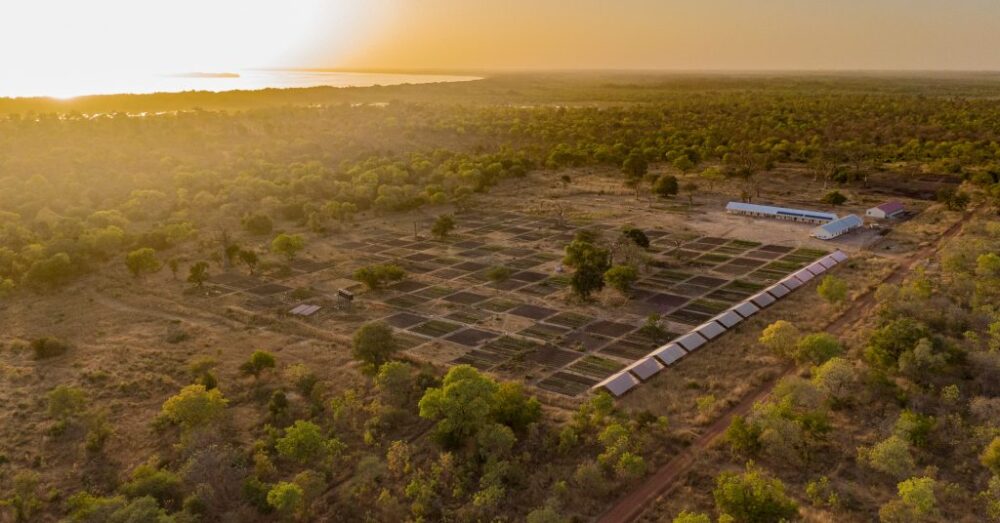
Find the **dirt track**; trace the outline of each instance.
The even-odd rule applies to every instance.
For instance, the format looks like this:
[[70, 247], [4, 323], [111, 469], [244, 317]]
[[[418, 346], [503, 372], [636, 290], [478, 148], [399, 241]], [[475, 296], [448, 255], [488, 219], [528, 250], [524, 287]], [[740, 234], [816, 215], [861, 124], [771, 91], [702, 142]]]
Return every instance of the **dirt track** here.
[[[723, 436], [733, 417], [746, 414], [756, 402], [764, 400], [783, 377], [799, 371], [797, 367], [789, 365], [776, 377], [762, 385], [729, 410], [706, 429], [704, 433], [687, 448], [662, 466], [652, 475], [616, 501], [612, 507], [596, 519], [598, 523], [626, 523], [638, 519], [657, 498], [670, 492], [692, 467], [696, 462], [697, 455], [714, 444]], [[918, 263], [931, 259], [948, 240], [959, 233], [973, 211], [969, 211], [939, 237], [935, 243], [914, 252], [884, 279], [882, 283], [899, 284]], [[870, 288], [855, 300], [847, 310], [826, 326], [825, 330], [836, 336], [843, 334], [857, 323], [875, 304], [875, 288]]]

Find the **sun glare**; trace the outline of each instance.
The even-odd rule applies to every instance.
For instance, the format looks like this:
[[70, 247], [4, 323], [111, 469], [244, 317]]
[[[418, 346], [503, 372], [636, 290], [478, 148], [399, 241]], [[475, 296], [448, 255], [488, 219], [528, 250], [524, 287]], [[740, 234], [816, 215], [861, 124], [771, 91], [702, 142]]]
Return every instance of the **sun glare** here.
[[0, 48], [17, 51], [0, 54], [0, 77], [6, 94], [33, 95], [42, 93], [61, 98], [113, 90], [122, 84], [131, 86], [128, 92], [153, 91], [170, 74], [201, 72], [208, 73], [237, 72], [244, 68], [296, 66], [311, 49], [322, 46], [332, 60], [347, 47], [361, 4], [349, 1], [299, 0], [292, 2], [276, 2], [268, 0], [179, 0], [171, 2], [138, 2], [127, 0], [99, 0], [87, 2], [38, 0], [14, 2], [3, 7], [5, 27], [0, 33]]

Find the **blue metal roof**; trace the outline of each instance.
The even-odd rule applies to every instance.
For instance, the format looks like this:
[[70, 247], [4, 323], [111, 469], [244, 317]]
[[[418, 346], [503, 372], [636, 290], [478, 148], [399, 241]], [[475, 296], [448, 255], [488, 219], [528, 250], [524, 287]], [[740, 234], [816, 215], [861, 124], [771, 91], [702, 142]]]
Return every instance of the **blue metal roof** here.
[[745, 203], [741, 202], [729, 202], [726, 207], [726, 211], [735, 211], [752, 212], [764, 214], [799, 217], [804, 217], [812, 219], [825, 220], [833, 221], [839, 217], [835, 214], [817, 211], [802, 210], [770, 206]]

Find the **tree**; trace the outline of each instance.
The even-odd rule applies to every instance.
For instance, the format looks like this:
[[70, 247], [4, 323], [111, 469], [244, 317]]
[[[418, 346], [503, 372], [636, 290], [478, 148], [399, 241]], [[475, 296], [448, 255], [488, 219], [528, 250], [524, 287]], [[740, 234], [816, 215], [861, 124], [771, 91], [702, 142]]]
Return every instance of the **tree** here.
[[151, 461], [137, 467], [132, 473], [130, 481], [123, 485], [122, 490], [129, 498], [138, 498], [149, 496], [155, 499], [164, 506], [178, 506], [182, 500], [182, 481], [176, 473], [155, 466], [155, 462]]
[[86, 406], [86, 395], [82, 389], [70, 386], [61, 385], [52, 389], [48, 394], [48, 413], [50, 417], [64, 422], [83, 413]]
[[862, 447], [858, 449], [858, 460], [874, 469], [900, 479], [909, 475], [916, 465], [907, 442], [898, 436], [893, 435], [871, 447]]
[[200, 288], [208, 278], [208, 272], [209, 264], [203, 261], [199, 261], [191, 266], [189, 269], [189, 274], [187, 280], [188, 282], [193, 284]]
[[392, 328], [384, 322], [373, 322], [364, 325], [356, 331], [353, 337], [353, 357], [366, 365], [368, 369], [375, 370], [388, 361], [398, 349], [398, 345], [393, 334]]
[[832, 205], [837, 206], [841, 205], [847, 202], [848, 198], [838, 191], [834, 190], [827, 193], [821, 198], [821, 202]]
[[268, 491], [266, 499], [269, 506], [273, 508], [277, 513], [286, 518], [290, 518], [304, 510], [304, 493], [302, 488], [295, 483], [287, 482], [279, 482]]
[[566, 247], [563, 263], [576, 269], [570, 280], [571, 287], [576, 294], [583, 299], [588, 299], [591, 293], [604, 287], [604, 274], [610, 267], [610, 251], [593, 243], [594, 236], [584, 231], [577, 232], [577, 237]]
[[725, 178], [725, 174], [717, 167], [713, 166], [707, 168], [701, 173], [698, 176], [706, 182], [710, 191], [714, 190], [716, 184], [722, 182]]
[[629, 238], [634, 244], [644, 249], [648, 249], [650, 246], [650, 241], [647, 235], [640, 229], [632, 227], [623, 229], [622, 233], [625, 237]]
[[671, 197], [679, 193], [679, 184], [678, 180], [674, 175], [664, 174], [657, 179], [653, 186], [654, 193], [663, 198]]
[[59, 252], [48, 257], [37, 260], [33, 262], [23, 277], [23, 282], [30, 286], [38, 288], [49, 288], [57, 286], [66, 282], [75, 274], [76, 270], [74, 265], [69, 255], [64, 252]]
[[285, 429], [285, 434], [275, 442], [275, 448], [282, 457], [292, 460], [300, 464], [307, 465], [311, 463], [321, 463], [340, 452], [343, 444], [334, 438], [327, 438], [318, 425], [309, 421], [297, 420], [293, 425]]
[[439, 441], [448, 446], [456, 446], [474, 436], [490, 421], [494, 403], [493, 398], [499, 387], [493, 380], [483, 375], [473, 367], [464, 364], [451, 367], [443, 379], [441, 387], [428, 388], [419, 402], [419, 413], [422, 418], [436, 421], [435, 436]]
[[541, 420], [541, 405], [537, 398], [527, 395], [521, 383], [511, 381], [500, 383], [492, 399], [491, 417], [496, 421], [510, 427], [517, 432], [524, 432], [529, 425]]
[[795, 360], [800, 363], [809, 362], [818, 365], [842, 353], [842, 348], [838, 340], [830, 334], [824, 332], [822, 333], [816, 333], [807, 335], [798, 340], [795, 346]]
[[448, 214], [438, 216], [431, 229], [431, 234], [437, 239], [442, 240], [446, 238], [455, 227], [455, 221], [452, 215]]
[[251, 276], [254, 275], [256, 268], [259, 263], [259, 257], [255, 252], [251, 251], [244, 250], [240, 250], [238, 254], [239, 259], [246, 265], [248, 269]]
[[826, 301], [831, 304], [843, 302], [846, 299], [848, 290], [847, 285], [843, 280], [832, 275], [826, 275], [821, 281], [817, 287], [818, 294]]
[[911, 317], [902, 317], [887, 323], [873, 332], [869, 337], [867, 346], [865, 350], [865, 357], [875, 368], [887, 370], [897, 367], [900, 356], [904, 353], [913, 349], [922, 338], [929, 338], [929, 332], [926, 326]]
[[688, 196], [689, 206], [693, 206], [693, 200], [694, 196], [700, 188], [698, 184], [694, 182], [689, 181], [680, 186], [680, 190], [684, 192]]
[[408, 363], [396, 361], [390, 361], [381, 365], [375, 378], [375, 385], [382, 397], [391, 405], [402, 408], [412, 406], [411, 401], [415, 387], [415, 383], [412, 366]]
[[271, 252], [284, 255], [290, 263], [295, 257], [305, 246], [305, 241], [303, 237], [297, 234], [291, 235], [283, 233], [275, 237], [271, 243]]
[[771, 478], [751, 464], [748, 464], [744, 473], [723, 472], [716, 479], [716, 487], [713, 491], [716, 506], [721, 513], [730, 516], [735, 522], [746, 523], [767, 523], [794, 519], [798, 514], [798, 508], [795, 502], [786, 495], [784, 484], [776, 478]]
[[1000, 436], [994, 438], [986, 447], [980, 457], [980, 462], [986, 467], [992, 471], [994, 475], [1000, 476]]
[[188, 429], [207, 425], [220, 419], [228, 402], [218, 389], [207, 390], [202, 384], [187, 385], [176, 395], [166, 400], [162, 407], [162, 415], [167, 419]]
[[843, 402], [850, 399], [853, 391], [858, 382], [857, 372], [852, 364], [842, 357], [834, 357], [812, 370], [812, 381], [835, 402]]
[[696, 513], [685, 511], [683, 511], [671, 521], [673, 523], [711, 523], [709, 516], [701, 513]]
[[791, 323], [785, 320], [778, 320], [764, 329], [758, 341], [773, 352], [784, 357], [791, 357], [801, 334], [799, 330]]
[[143, 274], [148, 273], [155, 273], [162, 267], [161, 263], [157, 257], [156, 252], [153, 248], [145, 247], [130, 252], [126, 257], [126, 266], [133, 276], [137, 278]]
[[929, 521], [934, 520], [939, 516], [936, 497], [934, 492], [936, 481], [929, 477], [914, 477], [901, 482], [897, 485], [898, 499], [891, 501], [879, 509], [880, 521], [884, 523], [908, 523], [918, 521]]
[[622, 164], [622, 171], [628, 180], [639, 180], [648, 172], [648, 161], [641, 151], [637, 150], [633, 150], [628, 155]]
[[509, 280], [512, 274], [512, 270], [506, 266], [498, 265], [487, 270], [486, 275], [487, 279], [495, 285], [499, 294], [501, 284]]
[[393, 264], [377, 264], [357, 269], [354, 274], [354, 278], [363, 283], [371, 290], [376, 290], [386, 283], [396, 281], [402, 280], [406, 274], [404, 270], [398, 266]]
[[604, 279], [607, 284], [613, 288], [624, 294], [628, 293], [632, 286], [638, 279], [638, 271], [632, 265], [617, 265], [607, 270], [604, 274]]
[[246, 375], [251, 375], [255, 378], [259, 378], [262, 372], [267, 369], [272, 369], [277, 365], [274, 356], [265, 351], [257, 350], [251, 354], [250, 358], [240, 366], [241, 372]]
[[263, 214], [254, 214], [243, 217], [242, 224], [245, 229], [252, 234], [257, 235], [266, 235], [271, 233], [273, 229], [273, 223], [271, 218]]

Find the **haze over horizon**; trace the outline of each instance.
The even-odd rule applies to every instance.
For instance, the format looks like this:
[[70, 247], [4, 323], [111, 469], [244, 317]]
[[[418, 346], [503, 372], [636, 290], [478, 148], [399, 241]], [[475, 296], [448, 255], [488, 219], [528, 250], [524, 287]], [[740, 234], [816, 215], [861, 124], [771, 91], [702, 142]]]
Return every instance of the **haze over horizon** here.
[[1000, 70], [1000, 4], [986, 0], [958, 0], [946, 3], [929, 0], [846, 0], [839, 2], [776, 0], [749, 2], [737, 0], [668, 1], [624, 0], [613, 5], [596, 0], [479, 1], [425, 0], [418, 3], [401, 0], [302, 0], [292, 3], [269, 0], [221, 0], [209, 3], [184, 0], [136, 3], [123, 0], [97, 0], [88, 3], [42, 0], [5, 7], [6, 29], [0, 36], [0, 45], [20, 52], [0, 55], [0, 70], [12, 75], [65, 77], [103, 71], [224, 71], [257, 67], [437, 70], [544, 69], [787, 70]]

